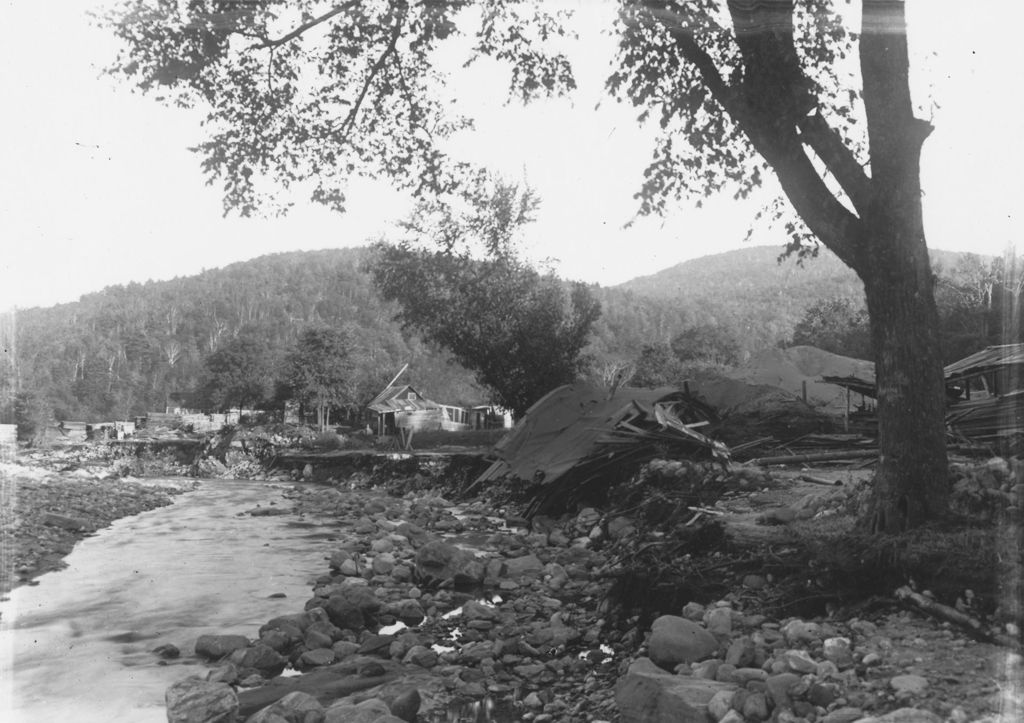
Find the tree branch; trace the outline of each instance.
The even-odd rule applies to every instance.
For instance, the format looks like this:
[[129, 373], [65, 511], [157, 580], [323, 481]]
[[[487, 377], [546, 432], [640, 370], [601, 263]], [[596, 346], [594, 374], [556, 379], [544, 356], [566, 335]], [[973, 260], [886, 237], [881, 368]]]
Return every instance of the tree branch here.
[[930, 124], [914, 117], [909, 85], [909, 61], [904, 0], [863, 0], [862, 36], [860, 42], [860, 62], [864, 89], [863, 96], [868, 125], [868, 134], [873, 180], [881, 185], [884, 193], [903, 186], [914, 180], [906, 178], [908, 153], [916, 157], [932, 128]]
[[300, 25], [291, 31], [277, 39], [262, 38], [261, 42], [252, 46], [253, 49], [270, 48], [278, 47], [287, 43], [299, 37], [309, 30], [346, 11], [359, 4], [359, 0], [348, 0], [348, 1], [334, 8], [320, 16], [312, 19]]
[[710, 55], [699, 45], [691, 32], [678, 25], [667, 27], [683, 57], [697, 68], [702, 80], [715, 99], [745, 133], [755, 148], [771, 166], [795, 209], [813, 233], [845, 263], [856, 271], [860, 266], [857, 240], [860, 235], [859, 219], [840, 203], [826, 185], [806, 154], [794, 127], [778, 116], [752, 108], [747, 98], [725, 82]]
[[858, 212], [862, 213], [866, 210], [870, 197], [870, 181], [861, 165], [837, 132], [828, 123], [821, 113], [817, 111], [811, 115], [805, 116], [798, 124], [802, 139], [810, 146], [838, 181]]
[[400, 39], [405, 18], [404, 13], [397, 18], [387, 45], [375, 62], [368, 74], [357, 97], [339, 130], [343, 135], [347, 135], [354, 124], [357, 116], [373, 82], [385, 66], [390, 55], [395, 52], [398, 40]]

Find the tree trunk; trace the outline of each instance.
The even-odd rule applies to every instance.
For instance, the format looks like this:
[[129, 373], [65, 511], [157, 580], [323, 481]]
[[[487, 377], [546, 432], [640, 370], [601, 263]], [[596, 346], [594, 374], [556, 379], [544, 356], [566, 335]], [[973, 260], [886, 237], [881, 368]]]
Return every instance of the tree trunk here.
[[945, 445], [945, 396], [933, 278], [924, 233], [920, 177], [921, 147], [932, 129], [929, 124], [914, 117], [908, 82], [909, 65], [903, 0], [865, 0], [860, 55], [871, 164], [870, 194], [862, 212], [862, 246], [854, 267], [864, 283], [876, 364], [880, 457], [873, 495], [863, 521], [875, 532], [901, 532], [943, 515], [948, 509], [948, 463]]
[[[948, 505], [947, 462], [944, 419], [945, 405], [944, 382], [937, 330], [937, 317], [925, 248], [916, 254], [902, 253], [904, 244], [884, 243], [893, 253], [871, 259], [872, 272], [865, 274], [865, 292], [870, 315], [878, 394], [879, 447], [880, 458], [871, 501], [862, 521], [874, 532], [901, 532], [943, 515]], [[893, 283], [894, 274], [899, 276], [901, 283]]]

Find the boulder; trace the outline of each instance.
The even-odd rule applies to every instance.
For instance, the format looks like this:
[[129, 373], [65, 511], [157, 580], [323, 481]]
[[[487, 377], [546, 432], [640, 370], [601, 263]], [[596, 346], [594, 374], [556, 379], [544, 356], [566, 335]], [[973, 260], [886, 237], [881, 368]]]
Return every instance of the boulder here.
[[268, 646], [261, 643], [248, 648], [237, 650], [230, 656], [230, 661], [240, 668], [252, 668], [266, 677], [272, 677], [280, 674], [288, 663], [287, 659]]
[[330, 706], [326, 711], [323, 723], [395, 723], [405, 723], [402, 719], [393, 715], [385, 702], [377, 698], [372, 698], [357, 704], [340, 701]]
[[505, 574], [509, 579], [517, 580], [524, 576], [531, 576], [535, 577], [540, 575], [544, 568], [544, 564], [536, 555], [530, 554], [505, 560]]
[[245, 723], [307, 723], [312, 720], [323, 720], [324, 708], [315, 697], [307, 693], [296, 691], [286, 695], [274, 703], [262, 709], [253, 715], [246, 719]]
[[615, 698], [623, 723], [706, 723], [709, 719], [708, 704], [717, 693], [734, 690], [735, 686], [702, 679], [668, 674], [659, 668], [650, 659], [640, 658], [631, 664], [627, 674], [618, 680], [615, 690]]
[[244, 635], [202, 635], [195, 641], [195, 655], [211, 660], [218, 660], [240, 649], [248, 647], [249, 641]]
[[651, 660], [656, 664], [671, 671], [678, 663], [694, 663], [709, 657], [718, 650], [719, 644], [716, 638], [704, 628], [694, 622], [678, 616], [664, 615], [654, 621], [648, 645], [648, 653]]
[[484, 565], [469, 552], [442, 541], [432, 541], [425, 544], [417, 550], [414, 560], [416, 578], [424, 585], [439, 585], [443, 583], [450, 582], [458, 586], [477, 584], [483, 580], [485, 572]]
[[165, 696], [168, 723], [234, 723], [238, 714], [239, 702], [233, 689], [225, 683], [204, 681], [197, 678], [190, 678], [174, 684], [167, 689]]
[[894, 676], [890, 681], [890, 686], [897, 694], [912, 695], [919, 695], [924, 693], [929, 684], [927, 679], [922, 676], [911, 674]]
[[408, 688], [387, 701], [388, 706], [391, 714], [396, 717], [408, 723], [415, 723], [421, 703], [421, 697], [417, 688]]

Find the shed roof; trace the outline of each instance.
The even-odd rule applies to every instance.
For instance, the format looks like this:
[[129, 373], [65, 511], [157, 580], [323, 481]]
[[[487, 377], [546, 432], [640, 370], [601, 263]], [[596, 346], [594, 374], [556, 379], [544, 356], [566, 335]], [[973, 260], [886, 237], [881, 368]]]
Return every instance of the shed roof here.
[[[410, 385], [402, 385], [400, 386], [390, 386], [381, 391], [366, 407], [379, 413], [439, 409], [441, 405], [425, 398]], [[415, 399], [409, 398], [406, 393], [415, 394]]]
[[990, 346], [985, 349], [946, 366], [944, 372], [947, 381], [950, 381], [988, 372], [1005, 367], [1017, 365], [1024, 365], [1024, 343]]

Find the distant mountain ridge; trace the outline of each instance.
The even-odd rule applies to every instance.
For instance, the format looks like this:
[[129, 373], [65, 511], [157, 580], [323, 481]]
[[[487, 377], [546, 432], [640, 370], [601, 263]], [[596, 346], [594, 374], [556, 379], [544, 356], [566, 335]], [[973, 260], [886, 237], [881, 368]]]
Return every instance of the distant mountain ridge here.
[[[274, 254], [171, 280], [109, 287], [69, 304], [17, 311], [17, 363], [20, 388], [53, 407], [61, 419], [125, 418], [164, 406], [172, 392], [195, 391], [206, 357], [243, 329], [254, 330], [273, 353], [283, 355], [306, 325], [323, 324], [348, 328], [364, 362], [365, 383], [371, 388], [409, 362], [408, 378], [426, 395], [453, 403], [480, 403], [486, 393], [475, 384], [472, 373], [450, 362], [448, 353], [426, 344], [394, 322], [396, 307], [381, 300], [362, 265], [366, 247]], [[785, 344], [807, 308], [820, 299], [843, 297], [862, 303], [863, 289], [856, 276], [827, 251], [799, 266], [792, 259], [777, 263], [780, 248], [759, 246], [703, 257], [610, 288], [593, 287], [603, 309], [588, 350], [597, 363], [635, 360], [646, 344], [666, 343], [689, 326], [710, 325], [733, 337], [746, 356]], [[960, 255], [939, 252], [936, 259], [951, 267]]]

